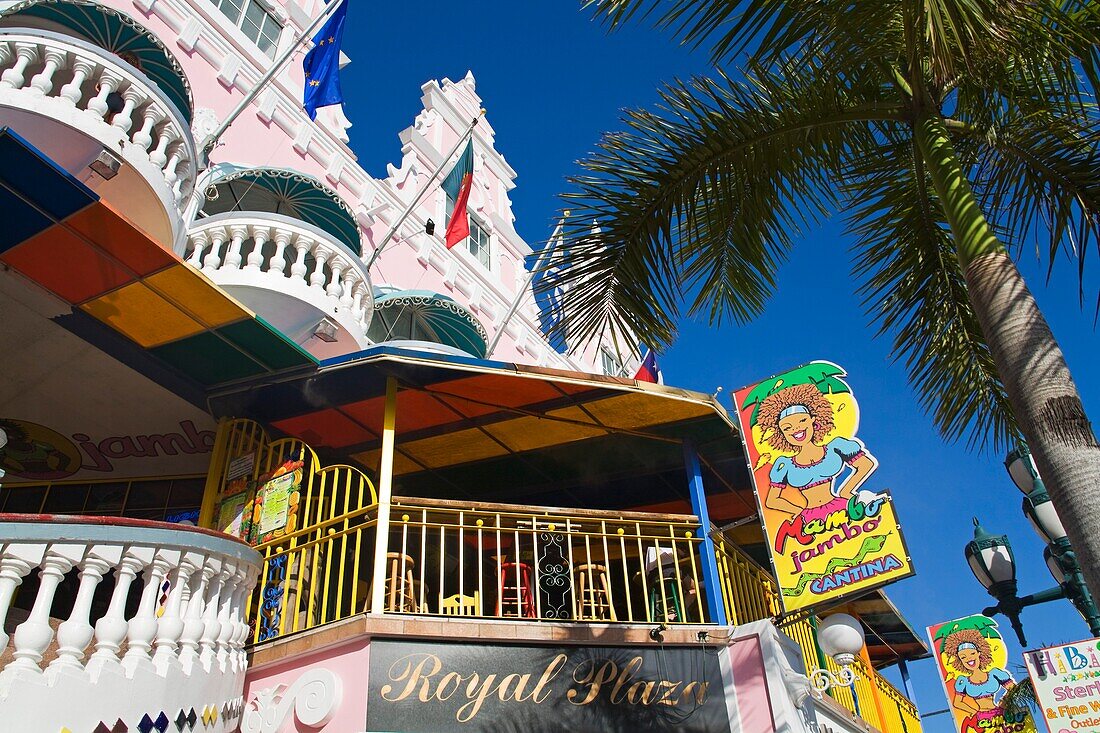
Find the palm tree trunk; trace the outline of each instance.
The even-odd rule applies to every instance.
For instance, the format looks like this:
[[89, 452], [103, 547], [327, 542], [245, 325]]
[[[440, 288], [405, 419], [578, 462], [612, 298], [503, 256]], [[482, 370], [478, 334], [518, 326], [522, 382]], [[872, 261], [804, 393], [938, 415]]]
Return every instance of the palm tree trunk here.
[[1030, 448], [1074, 549], [1078, 553], [1088, 586], [1095, 597], [1100, 589], [1100, 449], [1059, 345], [1015, 265], [985, 219], [959, 163], [943, 122], [938, 116], [929, 116], [917, 122], [914, 134], [951, 228], [971, 301], [1015, 414], [1015, 419]]

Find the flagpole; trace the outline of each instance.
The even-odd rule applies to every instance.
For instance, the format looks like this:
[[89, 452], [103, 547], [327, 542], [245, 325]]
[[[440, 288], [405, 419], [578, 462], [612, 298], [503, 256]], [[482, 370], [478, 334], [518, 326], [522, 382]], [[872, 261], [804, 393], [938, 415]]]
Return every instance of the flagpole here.
[[220, 138], [240, 115], [255, 99], [264, 88], [283, 68], [293, 56], [335, 12], [342, 3], [350, 0], [339, 0], [327, 3], [324, 9], [303, 32], [273, 63], [252, 89], [248, 91], [242, 99], [215, 130], [204, 138], [199, 149], [200, 164], [206, 165], [209, 154]]
[[507, 312], [503, 318], [492, 340], [487, 348], [486, 359], [491, 358], [505, 331], [505, 327], [516, 313], [527, 294], [528, 289], [531, 285], [536, 274], [540, 271], [544, 259], [548, 258], [554, 248], [555, 240], [561, 241], [561, 234], [564, 224], [570, 213], [567, 209], [547, 243], [540, 253], [524, 284], [517, 293]]
[[366, 264], [366, 268], [368, 272], [384, 248], [394, 236], [398, 230], [429, 190], [436, 179], [462, 145], [468, 140], [485, 112], [484, 107], [473, 119], [467, 129], [450, 151], [442, 160], [424, 186], [392, 226], [376, 248]]

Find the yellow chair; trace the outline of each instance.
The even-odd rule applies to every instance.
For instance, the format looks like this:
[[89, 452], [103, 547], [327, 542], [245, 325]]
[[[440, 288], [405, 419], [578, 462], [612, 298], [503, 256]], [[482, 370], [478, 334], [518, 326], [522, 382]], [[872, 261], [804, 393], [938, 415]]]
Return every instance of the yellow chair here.
[[613, 604], [605, 566], [597, 564], [584, 564], [574, 568], [575, 616], [578, 620], [611, 621], [617, 620]]
[[480, 616], [480, 597], [479, 592], [475, 591], [472, 596], [457, 594], [443, 599], [440, 603], [440, 613], [443, 615], [454, 616]]

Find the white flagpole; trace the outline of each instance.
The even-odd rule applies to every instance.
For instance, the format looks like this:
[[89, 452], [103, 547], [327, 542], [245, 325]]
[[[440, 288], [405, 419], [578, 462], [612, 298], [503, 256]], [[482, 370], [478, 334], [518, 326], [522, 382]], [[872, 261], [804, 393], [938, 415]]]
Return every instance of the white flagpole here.
[[200, 163], [205, 165], [207, 157], [220, 138], [239, 116], [282, 69], [292, 57], [336, 11], [341, 4], [351, 0], [339, 0], [329, 3], [311, 23], [272, 64], [268, 70], [226, 117], [220, 125], [201, 142], [199, 153]]
[[517, 311], [525, 298], [535, 276], [541, 268], [544, 260], [549, 258], [555, 246], [555, 240], [561, 241], [563, 226], [570, 212], [566, 211], [536, 261], [528, 275], [524, 284], [519, 290], [499, 326], [491, 342], [487, 348], [486, 359], [491, 358], [505, 331], [505, 328]]
[[478, 114], [471, 122], [467, 129], [450, 151], [442, 160], [424, 186], [392, 226], [376, 248], [366, 264], [366, 269], [369, 270], [380, 254], [383, 248], [389, 243], [400, 227], [431, 188], [436, 179], [462, 145], [469, 139], [481, 118], [485, 113], [485, 109], [481, 109]]

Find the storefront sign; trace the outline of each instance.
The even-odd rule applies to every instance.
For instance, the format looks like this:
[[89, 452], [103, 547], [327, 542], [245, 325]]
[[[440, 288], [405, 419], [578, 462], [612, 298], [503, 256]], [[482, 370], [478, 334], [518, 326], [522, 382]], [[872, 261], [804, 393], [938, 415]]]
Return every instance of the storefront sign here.
[[556, 647], [458, 644], [432, 642], [376, 640], [371, 643], [366, 730], [417, 733], [432, 731], [534, 730], [665, 731], [681, 732], [730, 730], [718, 656], [722, 650], [701, 646], [682, 648], [636, 647]]
[[1036, 727], [1027, 713], [1007, 713], [1000, 704], [1005, 692], [1015, 685], [1015, 680], [1007, 668], [1007, 649], [994, 620], [983, 615], [974, 615], [928, 627], [927, 632], [936, 657], [940, 676], [955, 724], [955, 729], [961, 733], [1034, 733]]
[[1050, 733], [1100, 733], [1100, 638], [1025, 652], [1024, 656], [1042, 716]]
[[762, 519], [785, 610], [789, 612], [893, 582], [914, 573], [895, 515], [890, 493], [868, 481], [879, 465], [872, 452], [856, 437], [860, 410], [840, 366], [819, 360], [735, 392], [734, 399]]

